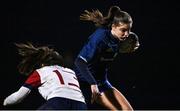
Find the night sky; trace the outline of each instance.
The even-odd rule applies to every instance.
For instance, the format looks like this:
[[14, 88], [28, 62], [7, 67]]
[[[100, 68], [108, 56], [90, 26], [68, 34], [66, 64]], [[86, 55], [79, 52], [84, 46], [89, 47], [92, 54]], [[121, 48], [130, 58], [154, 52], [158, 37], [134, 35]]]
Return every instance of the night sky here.
[[73, 67], [73, 62], [89, 35], [95, 30], [95, 26], [89, 22], [79, 21], [79, 15], [86, 9], [90, 10], [93, 9], [99, 9], [103, 14], [107, 14], [109, 7], [113, 5], [118, 5], [123, 10], [129, 13], [133, 19], [133, 24], [132, 31], [136, 33], [139, 37], [141, 46], [135, 53], [118, 55], [111, 67], [111, 73], [108, 77], [113, 86], [114, 86], [122, 92], [132, 105], [134, 109], [144, 109], [148, 110], [159, 109], [163, 110], [166, 109], [180, 109], [180, 103], [179, 78], [178, 74], [180, 74], [179, 67], [179, 57], [178, 53], [180, 49], [179, 26], [180, 26], [178, 14], [179, 14], [179, 8], [178, 3], [176, 3], [172, 0], [167, 1], [149, 0], [64, 0], [66, 1], [58, 0], [14, 0], [7, 0], [0, 4], [2, 8], [1, 12], [1, 23], [2, 30], [0, 39], [1, 41], [1, 69], [0, 86], [1, 84], [0, 99], [0, 109], [35, 109], [41, 105], [44, 101], [37, 91], [38, 90], [33, 90], [32, 92], [23, 102], [13, 106], [5, 107], [2, 106], [3, 99], [10, 94], [18, 90], [26, 79], [26, 77], [19, 74], [17, 68], [20, 58], [17, 53], [14, 43], [26, 42], [29, 41], [41, 45], [49, 45], [53, 47], [57, 50], [64, 56], [66, 65], [71, 68]]

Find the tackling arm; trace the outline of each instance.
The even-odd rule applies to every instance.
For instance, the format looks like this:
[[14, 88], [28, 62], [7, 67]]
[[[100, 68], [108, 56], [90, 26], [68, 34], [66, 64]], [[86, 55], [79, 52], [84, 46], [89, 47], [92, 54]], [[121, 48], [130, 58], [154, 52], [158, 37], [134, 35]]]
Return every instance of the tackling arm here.
[[19, 103], [29, 94], [31, 90], [28, 88], [22, 86], [19, 90], [13, 93], [7, 97], [5, 99], [3, 103], [4, 106], [11, 105]]

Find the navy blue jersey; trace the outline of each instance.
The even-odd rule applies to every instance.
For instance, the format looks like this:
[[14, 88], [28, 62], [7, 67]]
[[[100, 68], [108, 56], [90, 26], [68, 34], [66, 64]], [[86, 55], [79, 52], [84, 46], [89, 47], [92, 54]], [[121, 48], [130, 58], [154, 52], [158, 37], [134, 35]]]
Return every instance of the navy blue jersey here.
[[[94, 78], [96, 82], [99, 81], [105, 81], [107, 78], [107, 73], [109, 64], [112, 62], [118, 53], [119, 51], [119, 40], [113, 37], [109, 29], [103, 28], [98, 28], [89, 38], [87, 42], [83, 47], [78, 56], [78, 57], [87, 63], [87, 68], [89, 72]], [[81, 80], [85, 79], [84, 77], [88, 75], [82, 73], [87, 73], [88, 72], [77, 71], [82, 67], [77, 67], [79, 68], [75, 69], [77, 75]], [[91, 83], [91, 79], [90, 77], [83, 81], [85, 81], [89, 80]], [[92, 83], [93, 85], [93, 82]]]

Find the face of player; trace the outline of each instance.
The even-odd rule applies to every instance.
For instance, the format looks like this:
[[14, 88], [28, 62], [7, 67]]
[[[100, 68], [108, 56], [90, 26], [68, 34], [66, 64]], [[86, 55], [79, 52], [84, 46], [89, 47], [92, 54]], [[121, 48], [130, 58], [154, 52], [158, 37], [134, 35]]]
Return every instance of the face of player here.
[[127, 24], [119, 23], [119, 25], [112, 24], [111, 31], [112, 35], [116, 38], [117, 38], [121, 41], [124, 41], [129, 35], [132, 25], [133, 24]]

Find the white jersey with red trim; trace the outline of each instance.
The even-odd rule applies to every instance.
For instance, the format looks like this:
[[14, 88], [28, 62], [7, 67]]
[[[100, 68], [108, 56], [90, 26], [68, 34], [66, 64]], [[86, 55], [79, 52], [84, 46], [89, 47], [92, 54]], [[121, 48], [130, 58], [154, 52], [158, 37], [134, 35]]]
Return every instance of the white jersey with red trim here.
[[39, 92], [42, 96], [43, 98], [47, 100], [54, 97], [59, 97], [66, 98], [83, 102], [85, 102], [84, 98], [80, 89], [79, 83], [76, 77], [75, 72], [68, 68], [66, 68], [56, 65], [52, 66], [46, 66], [42, 68], [38, 69], [32, 73], [26, 81], [25, 84], [29, 85], [33, 87], [38, 87]]

